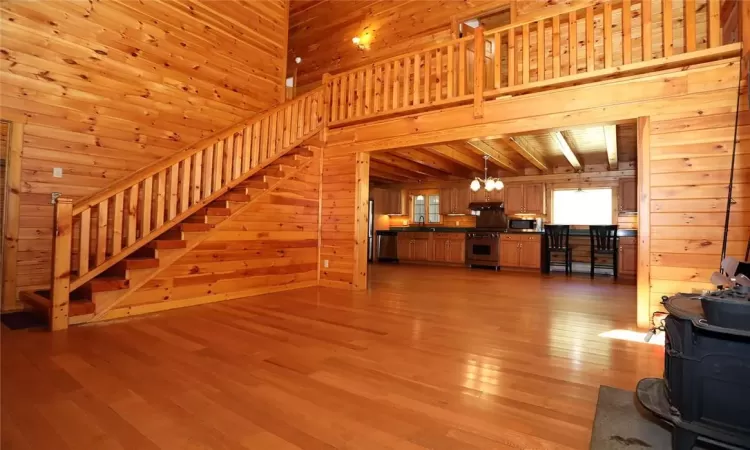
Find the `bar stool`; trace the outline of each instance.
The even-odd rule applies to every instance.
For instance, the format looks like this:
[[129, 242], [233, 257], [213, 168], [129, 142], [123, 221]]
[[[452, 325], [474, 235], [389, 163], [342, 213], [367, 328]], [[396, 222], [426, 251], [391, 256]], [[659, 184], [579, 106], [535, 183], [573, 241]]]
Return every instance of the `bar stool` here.
[[[550, 269], [552, 264], [551, 257], [553, 253], [563, 253], [565, 270], [566, 275], [572, 272], [572, 251], [569, 242], [569, 235], [570, 229], [569, 225], [545, 225], [546, 259], [546, 273], [550, 273]], [[559, 265], [559, 263], [554, 264]]]
[[[605, 225], [601, 226], [590, 226], [590, 256], [591, 260], [590, 265], [590, 272], [591, 278], [594, 278], [595, 271], [595, 267], [612, 269], [614, 278], [617, 279], [618, 265], [618, 258], [619, 254], [618, 249], [617, 225]], [[602, 264], [597, 265], [595, 261], [597, 255], [601, 255], [612, 256], [612, 265]]]

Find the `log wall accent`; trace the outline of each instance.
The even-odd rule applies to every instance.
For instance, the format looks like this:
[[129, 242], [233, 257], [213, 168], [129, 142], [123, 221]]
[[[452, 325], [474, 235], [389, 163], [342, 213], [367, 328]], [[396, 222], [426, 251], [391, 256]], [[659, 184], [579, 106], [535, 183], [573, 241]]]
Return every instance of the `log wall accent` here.
[[277, 189], [256, 200], [246, 210], [214, 230], [209, 238], [158, 275], [109, 313], [107, 318], [150, 312], [244, 297], [277, 291], [317, 285], [317, 275], [319, 191], [319, 163], [317, 159], [281, 184]]
[[[2, 51], [0, 58], [0, 117], [26, 124], [21, 179], [21, 225], [18, 258], [18, 288], [49, 287], [52, 218], [51, 193], [58, 192], [74, 200], [93, 193], [144, 166], [282, 101], [288, 27], [288, 4], [287, 0], [190, 2], [181, 0], [125, 2], [106, 2], [8, 1], [0, 4]], [[52, 169], [63, 168], [63, 178], [53, 178]]]

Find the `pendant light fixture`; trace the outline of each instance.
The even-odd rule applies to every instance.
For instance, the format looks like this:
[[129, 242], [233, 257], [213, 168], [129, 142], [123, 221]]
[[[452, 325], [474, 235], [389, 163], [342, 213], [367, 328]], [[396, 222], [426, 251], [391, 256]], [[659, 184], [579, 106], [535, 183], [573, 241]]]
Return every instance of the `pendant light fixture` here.
[[486, 155], [484, 157], [484, 179], [477, 177], [473, 180], [470, 185], [470, 189], [474, 192], [479, 191], [484, 184], [484, 188], [487, 192], [503, 190], [505, 184], [498, 178], [489, 177], [488, 174], [487, 162], [490, 156]]

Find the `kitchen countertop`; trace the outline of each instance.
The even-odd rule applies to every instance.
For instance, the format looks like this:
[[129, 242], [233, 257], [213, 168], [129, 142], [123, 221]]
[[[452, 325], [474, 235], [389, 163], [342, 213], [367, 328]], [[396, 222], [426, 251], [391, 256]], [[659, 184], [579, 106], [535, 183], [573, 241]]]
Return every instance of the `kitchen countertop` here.
[[[474, 228], [442, 227], [392, 227], [388, 230], [379, 230], [375, 233], [380, 235], [381, 231], [400, 232], [443, 232], [464, 233], [478, 231]], [[637, 236], [637, 230], [627, 229], [618, 229], [618, 237], [633, 237]], [[570, 236], [575, 237], [589, 236], [589, 231], [585, 229], [570, 229]], [[543, 231], [531, 231], [512, 230], [508, 231], [497, 231], [506, 234], [543, 234]]]

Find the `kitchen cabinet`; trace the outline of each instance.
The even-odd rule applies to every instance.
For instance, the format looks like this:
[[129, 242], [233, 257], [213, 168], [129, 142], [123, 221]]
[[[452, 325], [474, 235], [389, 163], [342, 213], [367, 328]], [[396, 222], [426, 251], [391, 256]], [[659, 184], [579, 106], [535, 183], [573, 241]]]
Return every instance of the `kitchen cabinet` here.
[[633, 237], [619, 237], [618, 276], [631, 277], [636, 275], [637, 271], [637, 238]]
[[537, 234], [532, 235], [514, 234], [506, 234], [501, 236], [500, 247], [500, 267], [539, 269], [541, 266], [541, 236]]
[[403, 213], [402, 195], [401, 190], [394, 189], [372, 188], [370, 197], [374, 200], [375, 206], [375, 214], [402, 215]]
[[545, 213], [546, 196], [544, 183], [514, 183], [505, 187], [505, 211], [507, 215], [520, 214], [533, 214], [540, 215]]
[[637, 183], [636, 178], [623, 178], [619, 180], [619, 192], [618, 194], [619, 212], [637, 212], [638, 206]]
[[437, 262], [457, 264], [463, 264], [465, 261], [465, 233], [432, 233], [432, 248], [431, 261]]
[[430, 237], [430, 233], [420, 232], [404, 232], [399, 234], [397, 239], [398, 255], [399, 260], [408, 261], [428, 261], [430, 258], [429, 245]]
[[468, 214], [468, 205], [472, 200], [469, 187], [452, 187], [450, 188], [442, 188], [440, 194], [440, 213], [444, 215], [455, 214]]
[[474, 203], [491, 202], [501, 202], [505, 201], [505, 189], [494, 191], [488, 192], [481, 188], [478, 192], [474, 192], [469, 189], [468, 191], [470, 196], [470, 202]]

